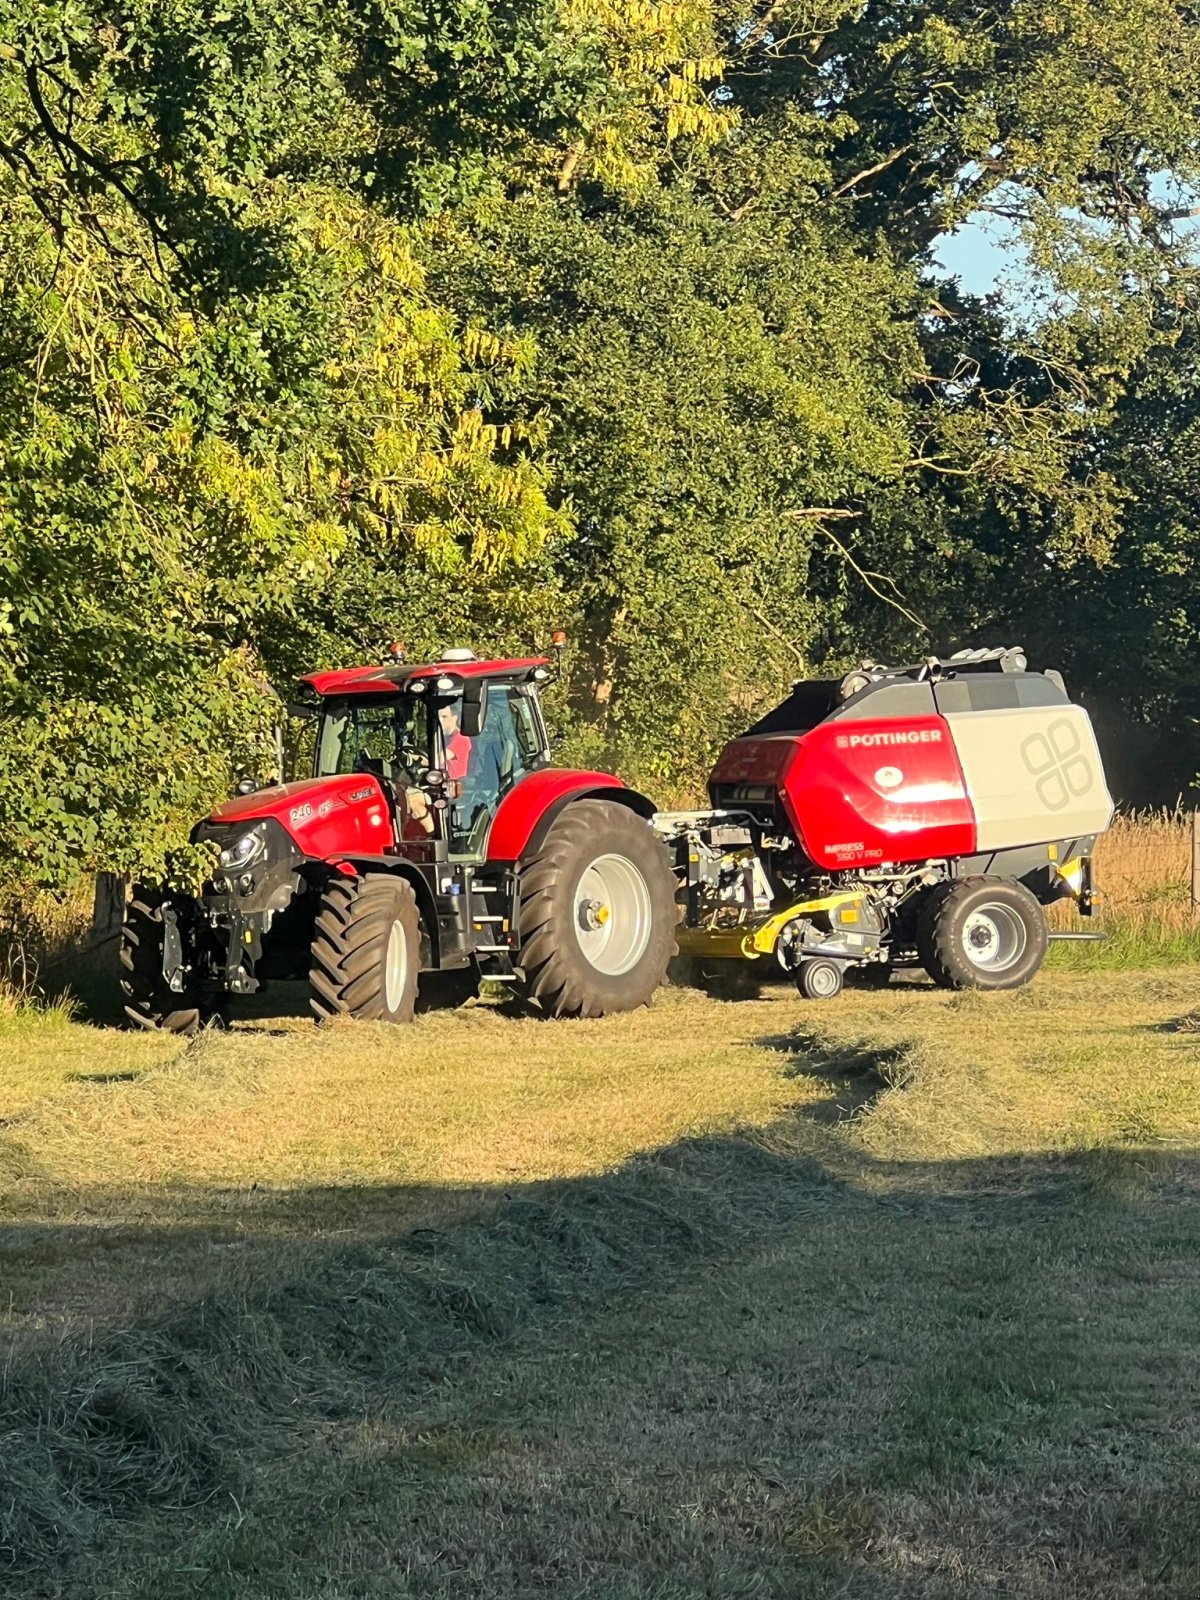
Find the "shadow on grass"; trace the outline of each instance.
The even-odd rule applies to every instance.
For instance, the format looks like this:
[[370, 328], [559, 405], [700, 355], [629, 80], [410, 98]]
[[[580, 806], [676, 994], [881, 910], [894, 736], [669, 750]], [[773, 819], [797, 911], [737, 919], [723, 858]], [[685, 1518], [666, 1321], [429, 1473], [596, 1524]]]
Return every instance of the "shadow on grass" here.
[[[905, 1484], [970, 1470], [974, 1454], [1005, 1456], [996, 1420], [1027, 1387], [1020, 1364], [1060, 1385], [1079, 1318], [1055, 1264], [1078, 1240], [1098, 1191], [1127, 1206], [1145, 1194], [1120, 1152], [1053, 1162], [946, 1163], [939, 1196], [906, 1192], [906, 1168], [858, 1157], [856, 1172], [827, 1160], [809, 1107], [752, 1134], [682, 1140], [599, 1177], [455, 1195], [463, 1214], [445, 1226], [412, 1227], [432, 1192], [411, 1188], [236, 1193], [170, 1190], [171, 1225], [138, 1224], [138, 1196], [76, 1195], [70, 1225], [29, 1224], [6, 1230], [7, 1258], [85, 1248], [104, 1251], [118, 1277], [126, 1254], [178, 1277], [206, 1258], [205, 1293], [123, 1327], [119, 1315], [94, 1337], [13, 1349], [0, 1378], [0, 1582], [25, 1595], [126, 1521], [157, 1509], [187, 1510], [202, 1523], [205, 1505], [251, 1507], [265, 1465], [320, 1442], [326, 1430], [425, 1405], [432, 1386], [460, 1385], [519, 1340], [574, 1324], [574, 1345], [616, 1305], [637, 1305], [639, 1325], [653, 1326], [657, 1307], [723, 1261], [722, 1279], [777, 1240], [808, 1241], [807, 1300], [791, 1314], [797, 1342], [819, 1321], [832, 1349], [856, 1349], [871, 1305], [883, 1340], [895, 1314], [877, 1302], [874, 1277], [906, 1301], [913, 1272], [936, 1315], [967, 1328], [956, 1356], [919, 1357], [907, 1380], [908, 1424], [896, 1470]], [[821, 1077], [834, 1092], [818, 1123], [854, 1117], [903, 1070], [902, 1052], [827, 1048], [798, 1035], [760, 1041], [790, 1056], [786, 1071]], [[1000, 1318], [1000, 1378], [971, 1375], [980, 1319]], [[1008, 1313], [1016, 1303], [1056, 1311], [1031, 1345]], [[1195, 1206], [1200, 1167], [1188, 1160], [1174, 1173], [1174, 1199]], [[711, 1315], [711, 1282], [694, 1304], [698, 1325]], [[121, 1221], [79, 1231], [78, 1212]], [[988, 1311], [987, 1270], [994, 1272], [996, 1305]], [[878, 1239], [891, 1239], [895, 1258], [877, 1254]], [[811, 1297], [827, 1281], [829, 1302]]]
[[[74, 1021], [105, 1028], [128, 1026], [117, 976], [107, 971], [85, 969], [69, 974], [47, 991], [49, 1000], [70, 1004]], [[255, 1024], [268, 1033], [275, 1031], [261, 1026], [273, 1022], [313, 1022], [307, 981], [300, 979], [269, 979], [256, 994], [237, 999], [230, 1008], [229, 1019], [234, 1024]], [[474, 980], [457, 973], [423, 975], [417, 1009], [420, 1013], [454, 1009], [466, 1003], [474, 995]], [[223, 1026], [222, 1019], [215, 1019], [213, 1026]]]

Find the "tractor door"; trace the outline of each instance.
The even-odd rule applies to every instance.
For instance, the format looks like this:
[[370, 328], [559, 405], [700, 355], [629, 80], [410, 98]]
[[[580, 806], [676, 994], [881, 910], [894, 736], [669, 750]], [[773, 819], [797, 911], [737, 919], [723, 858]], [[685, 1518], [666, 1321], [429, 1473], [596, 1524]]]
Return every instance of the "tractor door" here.
[[445, 762], [461, 772], [459, 794], [451, 800], [449, 851], [452, 857], [465, 860], [483, 859], [489, 828], [503, 797], [528, 773], [546, 764], [548, 759], [541, 724], [533, 698], [518, 685], [491, 682], [488, 687], [480, 729], [469, 737], [463, 730], [463, 698], [443, 704], [440, 717]]

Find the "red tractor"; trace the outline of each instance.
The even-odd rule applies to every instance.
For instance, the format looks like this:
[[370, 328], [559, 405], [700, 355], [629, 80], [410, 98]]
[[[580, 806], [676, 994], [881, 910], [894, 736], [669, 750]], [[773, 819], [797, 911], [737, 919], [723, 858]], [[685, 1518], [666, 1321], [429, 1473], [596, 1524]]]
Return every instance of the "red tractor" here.
[[509, 985], [553, 1016], [598, 1016], [643, 1005], [662, 982], [675, 947], [676, 885], [665, 847], [650, 826], [654, 805], [609, 774], [553, 768], [537, 689], [551, 676], [546, 658], [480, 661], [468, 650], [449, 650], [435, 663], [360, 667], [314, 674], [304, 681], [317, 699], [316, 750], [311, 778], [280, 785], [247, 785], [195, 829], [193, 839], [220, 845], [218, 863], [200, 898], [137, 889], [127, 912], [121, 955], [127, 1014], [141, 1026], [190, 1033], [234, 997], [254, 993], [265, 978], [307, 976], [314, 1015], [405, 1022], [413, 1018], [420, 974], [455, 974], [466, 986], [485, 978]]
[[220, 846], [218, 865], [199, 898], [137, 891], [127, 913], [122, 955], [128, 1015], [142, 1026], [190, 1032], [232, 996], [254, 993], [263, 978], [308, 975], [315, 1016], [410, 1021], [421, 974], [503, 982], [553, 1016], [598, 1016], [647, 1003], [678, 946], [700, 963], [777, 964], [810, 999], [837, 995], [848, 971], [885, 979], [895, 966], [920, 965], [942, 986], [1005, 989], [1028, 983], [1042, 963], [1049, 938], [1042, 907], [1065, 896], [1091, 914], [1091, 849], [1113, 813], [1091, 724], [1054, 671], [1031, 672], [1019, 648], [982, 650], [891, 668], [869, 662], [840, 680], [807, 680], [724, 751], [708, 781], [712, 810], [667, 814], [608, 774], [553, 768], [537, 690], [550, 675], [546, 659], [482, 661], [459, 649], [430, 664], [361, 667], [308, 677], [319, 711], [313, 776], [298, 783], [255, 787], [218, 807], [193, 835]]

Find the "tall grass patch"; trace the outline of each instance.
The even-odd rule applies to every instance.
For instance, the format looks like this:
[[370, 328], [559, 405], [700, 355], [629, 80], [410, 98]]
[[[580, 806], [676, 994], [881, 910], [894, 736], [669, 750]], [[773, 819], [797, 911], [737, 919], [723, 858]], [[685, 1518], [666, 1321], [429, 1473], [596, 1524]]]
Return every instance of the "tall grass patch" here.
[[1103, 931], [1107, 936], [1102, 945], [1059, 945], [1052, 953], [1054, 962], [1079, 967], [1180, 964], [1200, 960], [1200, 922], [1191, 907], [1192, 816], [1178, 808], [1117, 815], [1110, 829], [1098, 841], [1095, 856], [1096, 883], [1100, 894], [1096, 914], [1090, 923], [1079, 918], [1068, 901], [1053, 907], [1050, 915], [1051, 927], [1060, 930]]

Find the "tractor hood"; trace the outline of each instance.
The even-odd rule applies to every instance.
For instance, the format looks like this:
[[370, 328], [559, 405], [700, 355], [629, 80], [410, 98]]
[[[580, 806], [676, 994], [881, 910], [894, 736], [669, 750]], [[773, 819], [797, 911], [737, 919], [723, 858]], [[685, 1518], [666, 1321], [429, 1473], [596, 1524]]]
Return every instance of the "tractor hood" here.
[[204, 827], [207, 833], [215, 826], [232, 831], [232, 825], [244, 825], [247, 829], [268, 818], [280, 824], [304, 856], [326, 859], [342, 854], [366, 851], [377, 853], [393, 844], [392, 811], [379, 780], [368, 774], [349, 774], [302, 780], [234, 797], [216, 807]]

